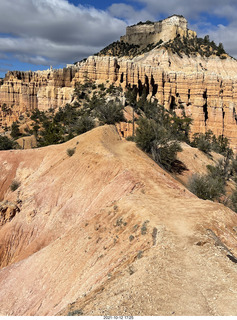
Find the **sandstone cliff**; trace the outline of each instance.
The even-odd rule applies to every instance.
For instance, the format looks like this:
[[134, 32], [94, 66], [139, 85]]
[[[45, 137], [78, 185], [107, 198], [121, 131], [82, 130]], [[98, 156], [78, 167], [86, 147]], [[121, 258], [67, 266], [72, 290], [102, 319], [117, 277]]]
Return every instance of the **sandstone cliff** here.
[[72, 82], [77, 69], [75, 68], [65, 68], [58, 70], [51, 70], [32, 72], [26, 72], [16, 71], [7, 73], [2, 85], [0, 87], [0, 102], [1, 106], [0, 115], [1, 125], [3, 126], [8, 125], [17, 120], [22, 113], [33, 110], [37, 108], [41, 110], [47, 110], [51, 108], [55, 109], [71, 101], [73, 93]]
[[130, 44], [141, 45], [145, 47], [149, 44], [158, 42], [161, 40], [165, 42], [174, 39], [178, 35], [182, 37], [196, 37], [196, 32], [187, 29], [187, 25], [188, 25], [187, 21], [183, 16], [174, 15], [170, 17], [161, 21], [155, 22], [153, 23], [149, 21], [146, 23], [141, 23], [141, 22], [136, 25], [127, 27], [126, 35], [121, 37], [120, 40], [126, 42]]
[[[210, 129], [217, 135], [222, 134], [230, 139], [231, 145], [236, 152], [237, 140], [236, 126], [237, 118], [236, 112], [237, 96], [237, 64], [236, 60], [226, 55], [221, 58], [215, 55], [208, 57], [197, 55], [180, 55], [173, 53], [170, 49], [161, 45], [148, 52], [133, 58], [125, 57], [120, 58], [108, 56], [91, 56], [85, 61], [61, 70], [50, 70], [38, 72], [8, 72], [0, 88], [0, 118], [2, 126], [9, 125], [18, 118], [21, 113], [36, 108], [43, 110], [54, 108], [64, 105], [72, 100], [73, 90], [76, 82], [84, 82], [87, 78], [100, 83], [108, 81], [122, 87], [131, 86], [137, 86], [141, 92], [145, 86], [150, 96], [157, 98], [160, 104], [164, 104], [166, 108], [175, 108], [176, 105], [183, 104], [187, 115], [193, 118], [192, 132], [204, 132]], [[178, 32], [192, 38], [196, 35], [187, 29], [187, 23], [185, 19], [176, 15], [161, 22], [148, 25], [139, 25], [128, 28], [127, 35], [121, 39], [136, 43], [137, 33], [143, 38], [152, 27], [151, 37], [164, 37], [172, 39]], [[147, 38], [149, 42], [154, 40]]]

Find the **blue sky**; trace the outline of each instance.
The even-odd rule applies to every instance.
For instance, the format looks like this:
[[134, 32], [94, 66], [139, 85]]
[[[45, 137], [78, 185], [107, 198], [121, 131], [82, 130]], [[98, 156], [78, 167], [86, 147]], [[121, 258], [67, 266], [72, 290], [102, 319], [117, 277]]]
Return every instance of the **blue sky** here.
[[0, 77], [4, 77], [5, 72], [9, 70], [39, 70], [46, 69], [51, 65], [56, 68], [64, 66], [68, 63], [72, 63], [97, 52], [112, 42], [118, 40], [120, 36], [125, 34], [126, 26], [142, 21], [150, 20], [154, 21], [162, 19], [174, 14], [181, 14], [188, 20], [190, 29], [197, 31], [198, 36], [210, 35], [210, 39], [217, 43], [222, 42], [227, 52], [237, 58], [237, 0], [127, 0], [110, 1], [74, 0], [0, 0]]

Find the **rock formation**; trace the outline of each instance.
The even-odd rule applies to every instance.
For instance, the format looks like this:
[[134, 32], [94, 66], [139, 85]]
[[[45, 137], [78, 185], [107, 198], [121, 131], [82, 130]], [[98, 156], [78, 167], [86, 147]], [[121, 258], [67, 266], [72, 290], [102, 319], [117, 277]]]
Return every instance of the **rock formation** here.
[[[230, 139], [231, 145], [237, 152], [237, 116], [236, 112], [237, 106], [237, 61], [227, 55], [220, 57], [214, 54], [207, 58], [198, 54], [189, 56], [174, 53], [163, 45], [160, 45], [141, 55], [131, 58], [125, 56], [120, 58], [108, 56], [91, 56], [85, 61], [80, 62], [73, 66], [60, 70], [51, 70], [35, 72], [8, 72], [0, 88], [0, 120], [3, 127], [10, 124], [18, 118], [21, 113], [36, 108], [43, 110], [50, 108], [56, 108], [72, 101], [74, 87], [76, 82], [82, 82], [88, 79], [101, 83], [107, 81], [116, 85], [138, 87], [140, 94], [145, 87], [150, 96], [157, 98], [159, 102], [169, 109], [174, 109], [176, 105], [183, 104], [187, 115], [193, 118], [192, 132], [204, 132], [210, 129], [216, 135], [223, 135]], [[160, 22], [144, 24], [128, 27], [126, 36], [120, 38], [130, 44], [135, 44], [142, 40], [145, 44], [157, 41], [162, 39], [164, 44], [169, 40], [177, 36], [181, 37], [194, 38], [197, 34], [187, 29], [187, 22], [185, 18], [175, 15]]]
[[[236, 291], [237, 271], [235, 262], [237, 254], [236, 213], [218, 203], [200, 200], [164, 171], [132, 143], [121, 139], [113, 126], [103, 126], [79, 136], [63, 144], [29, 150], [0, 151], [0, 214], [1, 218], [0, 229], [0, 315], [22, 316], [27, 315], [38, 316], [62, 314], [89, 315], [179, 315], [217, 315], [237, 315]], [[13, 180], [21, 183], [17, 190], [12, 191], [10, 187]], [[68, 148], [74, 148], [75, 152], [70, 158], [67, 154]]]
[[153, 23], [149, 21], [145, 23], [140, 22], [136, 25], [127, 27], [126, 35], [121, 37], [120, 40], [130, 44], [141, 45], [145, 47], [149, 44], [153, 43], [157, 43], [161, 40], [164, 42], [174, 39], [178, 35], [182, 37], [196, 37], [196, 32], [187, 29], [187, 21], [183, 16], [174, 15], [170, 17], [161, 21], [155, 22]]
[[73, 91], [72, 82], [76, 72], [76, 68], [65, 68], [58, 70], [51, 70], [32, 72], [25, 72], [15, 71], [7, 73], [2, 85], [0, 88], [0, 103], [2, 107], [1, 109], [0, 116], [2, 126], [8, 125], [17, 120], [19, 116], [25, 112], [33, 110], [37, 108], [40, 110], [47, 110], [51, 108], [55, 109], [64, 105], [72, 100]]

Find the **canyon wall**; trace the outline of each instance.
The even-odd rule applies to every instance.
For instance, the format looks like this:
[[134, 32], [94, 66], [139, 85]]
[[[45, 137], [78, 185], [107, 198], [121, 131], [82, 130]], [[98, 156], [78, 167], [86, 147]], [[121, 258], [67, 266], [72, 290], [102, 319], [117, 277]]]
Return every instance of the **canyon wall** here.
[[138, 86], [140, 94], [145, 86], [150, 97], [153, 96], [168, 109], [173, 109], [177, 105], [183, 104], [187, 115], [193, 118], [192, 132], [204, 132], [209, 129], [217, 135], [222, 134], [230, 139], [232, 147], [236, 150], [237, 140], [237, 116], [236, 112], [237, 106], [237, 63], [234, 59], [230, 58], [222, 60], [217, 57], [207, 59], [199, 57], [194, 58], [180, 57], [162, 49], [131, 60], [122, 58], [90, 56], [86, 61], [79, 63], [75, 67], [71, 67], [60, 70], [51, 70], [35, 72], [8, 72], [1, 87], [0, 85], [0, 98], [2, 121], [1, 126], [8, 125], [14, 121], [23, 113], [33, 109], [46, 110], [50, 108], [57, 108], [71, 102], [75, 83], [82, 82], [88, 79], [101, 83], [106, 81], [122, 87], [131, 86]]
[[[59, 70], [50, 69], [36, 72], [8, 72], [0, 87], [0, 129], [4, 130], [5, 127], [10, 125], [24, 113], [37, 108], [44, 111], [51, 108], [56, 109], [72, 101], [75, 83], [90, 80], [100, 83], [114, 84], [123, 88], [137, 86], [141, 94], [145, 87], [149, 97], [153, 97], [168, 109], [173, 109], [182, 103], [187, 115], [193, 118], [192, 132], [205, 132], [210, 129], [216, 135], [223, 135], [230, 139], [231, 145], [237, 152], [237, 113], [237, 61], [227, 55], [223, 59], [214, 55], [207, 58], [199, 55], [180, 55], [172, 53], [170, 49], [159, 47], [132, 59], [124, 57], [120, 58], [107, 56], [91, 56], [86, 60]], [[120, 39], [134, 45], [139, 44], [144, 45], [160, 40], [167, 41], [175, 38], [178, 34], [189, 38], [195, 37], [196, 33], [187, 28], [187, 20], [181, 16], [174, 15], [162, 21], [151, 23], [143, 23], [127, 28], [127, 34]]]
[[186, 114], [193, 119], [192, 132], [200, 132], [204, 133], [209, 129], [213, 131], [215, 135], [223, 135], [230, 139], [231, 145], [236, 151], [237, 139], [237, 79], [235, 75], [237, 72], [237, 63], [233, 58], [229, 58], [222, 60], [217, 57], [206, 59], [199, 57], [193, 58], [193, 61], [187, 57], [181, 58], [164, 50], [163, 52], [159, 51], [139, 59], [128, 60], [105, 57], [98, 57], [92, 56], [85, 62], [80, 65], [80, 71], [76, 73], [73, 81], [83, 81], [84, 74], [87, 73], [89, 78], [95, 81], [104, 82], [107, 80], [123, 87], [130, 86], [138, 86], [141, 95], [144, 86], [150, 97], [155, 97], [159, 103], [163, 105], [168, 109], [173, 109], [181, 103], [184, 107]]
[[65, 68], [63, 69], [55, 70], [51, 69], [43, 71], [31, 72], [11, 71], [6, 74], [3, 83], [0, 87], [0, 125], [3, 127], [10, 125], [12, 122], [17, 120], [21, 114], [38, 108], [40, 110], [47, 110], [51, 108], [55, 109], [71, 101], [73, 92], [72, 83], [72, 79], [74, 78], [77, 68]]

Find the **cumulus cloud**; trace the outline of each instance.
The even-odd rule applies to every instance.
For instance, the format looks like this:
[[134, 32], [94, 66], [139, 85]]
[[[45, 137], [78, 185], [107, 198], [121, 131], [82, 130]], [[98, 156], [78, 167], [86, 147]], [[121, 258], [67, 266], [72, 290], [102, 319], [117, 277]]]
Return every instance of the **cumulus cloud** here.
[[237, 45], [236, 47], [237, 39], [237, 26], [236, 22], [226, 26], [220, 24], [215, 28], [209, 32], [210, 36], [211, 39], [215, 39], [216, 43], [220, 42], [224, 44], [224, 47], [227, 53], [236, 58], [237, 58]]
[[234, 14], [233, 10], [236, 11], [236, 0], [224, 0], [226, 1], [218, 0], [169, 0], [163, 1], [165, 0], [130, 0], [133, 2], [141, 3], [144, 7], [146, 11], [156, 15], [166, 15], [179, 14], [183, 15], [188, 19], [198, 19], [202, 13], [214, 14], [218, 15], [222, 17], [233, 18]]
[[156, 17], [145, 9], [137, 10], [133, 7], [129, 5], [122, 3], [115, 3], [117, 4], [112, 4], [108, 9], [111, 14], [115, 17], [121, 18], [126, 20], [126, 21], [129, 25], [132, 24], [136, 23], [140, 21], [145, 21], [149, 20], [153, 21], [156, 20]]
[[[127, 25], [148, 20], [154, 21], [176, 13], [184, 16], [193, 23], [188, 27], [197, 31], [198, 35], [209, 34], [211, 39], [223, 43], [227, 52], [237, 58], [237, 51], [234, 44], [237, 39], [237, 24], [235, 20], [237, 13], [237, 5], [236, 0], [165, 0], [125, 0], [113, 4], [105, 10], [99, 10], [89, 6], [75, 5], [66, 0], [0, 0], [0, 59], [14, 58], [26, 63], [42, 65], [53, 65], [70, 63], [81, 59], [95, 53], [124, 34]], [[228, 26], [220, 25], [216, 26], [207, 20], [203, 13], [226, 19]]]
[[47, 64], [70, 63], [97, 52], [106, 45], [118, 39], [120, 35], [125, 33], [126, 23], [122, 20], [114, 17], [106, 11], [98, 10], [92, 7], [76, 6], [70, 3], [66, 0], [9, 0], [5, 1], [0, 1], [0, 56], [11, 53], [17, 58], [24, 62], [49, 65]]
[[[235, 44], [237, 39], [237, 25], [236, 21], [237, 11], [237, 4], [236, 0], [191, 0], [134, 0], [130, 0], [130, 5], [118, 4], [110, 6], [110, 12], [119, 18], [125, 18], [129, 22], [128, 16], [133, 14], [137, 23], [140, 20], [144, 21], [148, 19], [151, 20], [158, 20], [174, 14], [179, 14], [184, 16], [190, 22], [189, 28], [197, 32], [198, 36], [202, 36], [209, 33], [211, 39], [217, 43], [222, 42], [227, 52], [237, 58], [237, 49]], [[216, 25], [216, 21], [224, 18], [227, 24], [227, 27], [222, 24]], [[142, 7], [142, 9], [134, 9], [135, 4], [139, 3]]]

